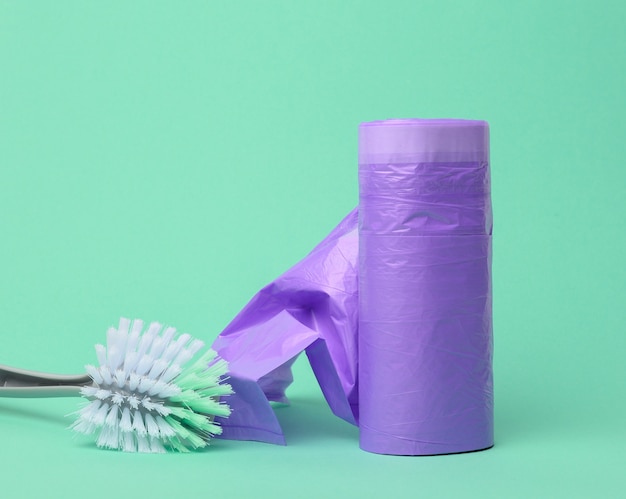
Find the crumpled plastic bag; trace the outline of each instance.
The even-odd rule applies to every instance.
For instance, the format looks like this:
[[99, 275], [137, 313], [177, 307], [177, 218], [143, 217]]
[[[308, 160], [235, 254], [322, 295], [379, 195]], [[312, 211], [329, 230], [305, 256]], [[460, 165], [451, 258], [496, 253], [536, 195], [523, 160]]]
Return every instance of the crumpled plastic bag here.
[[228, 398], [232, 413], [228, 419], [217, 418], [223, 429], [222, 439], [254, 440], [277, 444], [285, 444], [284, 436], [269, 401], [286, 403], [285, 389], [293, 382], [291, 367], [300, 352], [305, 351], [324, 395], [333, 413], [354, 425], [358, 418], [357, 360], [358, 300], [358, 212], [354, 208], [334, 230], [303, 259], [282, 275], [259, 291], [215, 340], [212, 347], [223, 358], [229, 362], [229, 381], [235, 393]]

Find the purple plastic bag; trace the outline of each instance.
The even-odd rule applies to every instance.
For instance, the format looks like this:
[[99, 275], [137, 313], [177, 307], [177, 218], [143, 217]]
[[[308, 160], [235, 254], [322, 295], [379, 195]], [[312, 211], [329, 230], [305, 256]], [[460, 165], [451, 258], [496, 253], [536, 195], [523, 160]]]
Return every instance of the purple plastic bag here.
[[361, 124], [359, 131], [359, 369], [360, 446], [363, 450], [386, 454], [419, 455], [454, 453], [488, 448], [493, 445], [492, 329], [491, 298], [491, 237], [492, 221], [490, 193], [488, 124], [480, 121], [454, 120], [390, 120]]
[[235, 392], [228, 400], [233, 412], [228, 419], [218, 419], [223, 428], [222, 438], [263, 441], [278, 444], [285, 444], [283, 433], [268, 401], [286, 402], [285, 390], [292, 381], [291, 365], [304, 349], [326, 399], [335, 415], [356, 425], [357, 409], [357, 276], [358, 254], [357, 211], [354, 210], [306, 257], [277, 279], [259, 291], [218, 337], [213, 344], [213, 349], [229, 362], [230, 382]]
[[361, 124], [359, 145], [360, 213], [354, 209], [308, 256], [256, 294], [214, 342], [213, 348], [230, 363], [230, 382], [236, 393], [228, 398], [233, 414], [222, 420], [223, 438], [257, 440], [284, 445], [284, 436], [269, 401], [286, 402], [285, 390], [292, 381], [291, 364], [304, 349], [332, 412], [353, 424], [360, 423], [362, 449], [378, 453], [419, 455], [449, 453], [483, 449], [493, 445], [492, 335], [491, 326], [491, 212], [489, 174], [489, 140], [487, 123], [461, 120], [391, 120]]

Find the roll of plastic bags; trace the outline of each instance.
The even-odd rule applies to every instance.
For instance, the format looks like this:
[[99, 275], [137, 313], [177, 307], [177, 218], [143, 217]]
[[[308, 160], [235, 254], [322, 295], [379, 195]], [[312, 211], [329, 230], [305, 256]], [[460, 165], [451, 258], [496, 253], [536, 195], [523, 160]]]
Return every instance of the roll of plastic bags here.
[[463, 120], [388, 120], [360, 124], [359, 133], [359, 322], [358, 358], [360, 447], [367, 451], [384, 454], [421, 455], [454, 453], [484, 449], [493, 445], [492, 319], [491, 292], [491, 241], [492, 221], [489, 164], [489, 130], [486, 122]]
[[236, 393], [228, 399], [234, 414], [222, 422], [224, 438], [256, 440], [282, 444], [286, 441], [269, 401], [286, 402], [285, 390], [293, 380], [290, 366], [304, 349], [333, 413], [351, 423], [360, 422], [362, 449], [391, 454], [439, 454], [483, 449], [493, 445], [492, 335], [491, 328], [491, 206], [490, 202], [488, 125], [484, 122], [457, 120], [393, 120], [361, 124], [359, 148], [360, 190], [360, 228], [357, 233], [357, 209], [350, 213], [307, 257], [257, 293], [212, 345], [231, 365], [230, 381]]
[[229, 361], [230, 381], [235, 393], [228, 398], [232, 413], [228, 419], [217, 418], [223, 429], [222, 438], [261, 441], [278, 444], [285, 444], [284, 435], [269, 402], [287, 402], [285, 391], [292, 381], [291, 365], [301, 352], [305, 351], [322, 391], [334, 414], [351, 423], [356, 425], [357, 407], [357, 275], [358, 255], [357, 210], [353, 210], [311, 253], [281, 276], [260, 290], [215, 340], [212, 347], [223, 358]]

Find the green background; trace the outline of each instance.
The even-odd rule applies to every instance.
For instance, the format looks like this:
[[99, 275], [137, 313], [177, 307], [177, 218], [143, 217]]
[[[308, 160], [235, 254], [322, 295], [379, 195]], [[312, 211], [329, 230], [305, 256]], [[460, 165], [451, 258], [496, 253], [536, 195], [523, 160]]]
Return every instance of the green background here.
[[210, 342], [256, 291], [306, 254], [357, 202], [357, 123], [393, 117], [457, 117], [489, 120], [491, 126], [494, 215], [494, 312], [496, 404], [496, 447], [483, 453], [421, 458], [378, 456], [358, 450], [358, 430], [331, 415], [304, 358], [296, 364], [291, 406], [277, 410], [289, 446], [219, 441], [207, 452], [188, 455], [133, 455], [99, 450], [65, 430], [78, 400], [0, 400], [0, 494], [4, 497], [136, 497], [152, 496], [291, 497], [620, 497], [626, 489], [625, 249], [626, 69], [625, 3], [618, 1], [238, 1], [0, 1], [0, 363], [53, 372], [78, 373], [95, 358], [93, 347], [120, 315], [166, 322]]

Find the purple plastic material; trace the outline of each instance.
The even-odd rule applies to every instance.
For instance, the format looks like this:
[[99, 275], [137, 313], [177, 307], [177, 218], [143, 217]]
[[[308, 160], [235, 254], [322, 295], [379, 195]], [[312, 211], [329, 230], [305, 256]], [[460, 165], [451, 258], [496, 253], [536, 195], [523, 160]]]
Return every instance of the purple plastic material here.
[[229, 362], [230, 382], [235, 392], [228, 400], [233, 412], [228, 419], [218, 419], [223, 428], [222, 438], [263, 441], [278, 444], [285, 444], [283, 433], [268, 401], [286, 402], [285, 390], [292, 381], [291, 364], [304, 349], [325, 397], [334, 413], [352, 424], [356, 424], [357, 410], [357, 275], [358, 253], [357, 213], [355, 209], [307, 256], [284, 274], [258, 292], [218, 337], [212, 347]]
[[292, 381], [291, 364], [304, 349], [332, 412], [351, 423], [360, 423], [362, 449], [377, 453], [418, 455], [461, 452], [487, 448], [493, 444], [491, 293], [491, 214], [489, 172], [489, 136], [486, 122], [457, 120], [391, 120], [361, 124], [359, 135], [360, 208], [350, 213], [308, 256], [257, 293], [214, 342], [213, 348], [230, 363], [230, 382], [236, 393], [228, 398], [233, 414], [227, 419], [219, 419], [224, 431], [222, 437], [285, 444], [284, 436], [269, 401], [286, 402], [285, 390]]
[[489, 167], [489, 133], [487, 122], [462, 120], [389, 120], [361, 124], [359, 131], [359, 330], [358, 349], [360, 446], [367, 451], [386, 454], [421, 455], [453, 453], [484, 449], [493, 446], [492, 325], [491, 300], [491, 236], [492, 222]]

